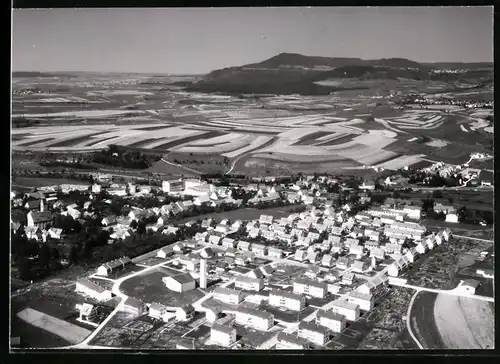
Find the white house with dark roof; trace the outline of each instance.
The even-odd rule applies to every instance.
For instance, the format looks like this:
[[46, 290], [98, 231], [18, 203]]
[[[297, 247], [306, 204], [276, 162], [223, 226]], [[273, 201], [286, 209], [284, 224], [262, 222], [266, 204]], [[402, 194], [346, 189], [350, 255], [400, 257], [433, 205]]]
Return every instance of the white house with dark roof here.
[[272, 258], [276, 258], [281, 259], [283, 256], [283, 250], [278, 248], [270, 247], [268, 249], [268, 256]]
[[[262, 290], [264, 286], [264, 282], [262, 278], [258, 278], [240, 275], [236, 277], [234, 285], [235, 288], [247, 291], [257, 291], [257, 292]], [[262, 274], [260, 271], [258, 273]]]
[[231, 305], [236, 305], [240, 303], [243, 299], [241, 290], [232, 289], [224, 287], [218, 287], [213, 291], [214, 297], [213, 295], [214, 299]]
[[313, 280], [298, 277], [293, 283], [293, 292], [296, 294], [305, 294], [313, 297], [324, 298], [327, 294], [327, 285], [325, 282], [321, 282]]
[[227, 347], [231, 346], [236, 340], [237, 335], [236, 333], [236, 329], [230, 326], [214, 323], [211, 328], [210, 333], [210, 341], [215, 344], [220, 346]]
[[222, 247], [227, 248], [235, 248], [237, 243], [234, 239], [225, 237], [227, 238], [225, 238], [222, 239], [222, 244], [221, 242]]
[[338, 299], [332, 302], [332, 311], [339, 314], [345, 316], [346, 320], [351, 321], [355, 321], [359, 318], [360, 314], [360, 309], [359, 305], [352, 303], [348, 302], [347, 300]]
[[298, 337], [309, 341], [317, 345], [322, 346], [328, 341], [329, 331], [327, 328], [316, 324], [312, 322], [300, 321], [298, 328]]
[[310, 343], [306, 340], [295, 335], [286, 333], [282, 331], [280, 331], [277, 336], [276, 349], [281, 350], [279, 349], [290, 350], [304, 350], [310, 348]]
[[356, 290], [353, 290], [347, 297], [348, 302], [358, 305], [359, 305], [360, 310], [366, 311], [370, 311], [373, 308], [374, 304], [374, 297], [370, 294], [365, 294], [360, 292]]
[[337, 259], [336, 266], [336, 267], [343, 270], [348, 269], [351, 265], [351, 261], [349, 258], [345, 257], [340, 257]]
[[317, 324], [326, 328], [330, 331], [334, 333], [340, 333], [345, 329], [346, 325], [346, 318], [342, 314], [336, 313], [332, 311], [318, 310], [316, 317], [316, 322]]
[[235, 319], [235, 323], [242, 325], [247, 326], [260, 331], [268, 331], [274, 324], [274, 316], [270, 313], [254, 309], [243, 307], [239, 307], [236, 312]]
[[188, 321], [194, 317], [195, 311], [194, 307], [190, 304], [189, 304], [176, 308], [176, 318], [177, 320], [182, 322], [184, 321]]
[[251, 245], [252, 245], [251, 243], [246, 241], [240, 240], [237, 244], [237, 249], [241, 251], [250, 251]]
[[119, 270], [124, 269], [127, 265], [131, 264], [131, 259], [127, 257], [121, 257], [123, 258], [116, 259], [112, 261], [105, 263], [98, 267], [96, 274], [99, 275], [103, 276], [107, 276]]
[[52, 222], [52, 213], [48, 211], [30, 211], [27, 215], [27, 227], [37, 227], [41, 229], [46, 229]]
[[81, 293], [94, 299], [98, 301], [106, 301], [111, 299], [112, 295], [111, 291], [105, 289], [96, 283], [86, 278], [81, 278], [77, 280], [76, 285], [75, 292]]
[[305, 299], [304, 295], [294, 293], [282, 290], [271, 290], [269, 293], [269, 299], [268, 301], [270, 306], [286, 308], [286, 309], [294, 311], [301, 311], [305, 306]]
[[159, 303], [154, 302], [149, 305], [148, 315], [152, 318], [160, 320], [167, 321], [168, 319], [166, 313], [167, 315], [167, 307]]
[[131, 297], [128, 297], [121, 305], [122, 311], [130, 313], [136, 316], [140, 316], [148, 310], [147, 306], [141, 301]]

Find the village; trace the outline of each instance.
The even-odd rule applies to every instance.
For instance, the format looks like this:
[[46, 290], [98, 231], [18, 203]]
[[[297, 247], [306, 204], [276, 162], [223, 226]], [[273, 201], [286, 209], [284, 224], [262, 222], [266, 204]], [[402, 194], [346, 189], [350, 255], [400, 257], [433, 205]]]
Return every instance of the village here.
[[[92, 247], [99, 252], [96, 261], [107, 261], [78, 279], [74, 290], [82, 300], [74, 305], [79, 314], [78, 323], [94, 329], [91, 334], [73, 342], [68, 348], [90, 348], [211, 349], [215, 348], [254, 349], [313, 349], [335, 347], [342, 336], [352, 334], [351, 326], [367, 315], [393, 286], [407, 286], [407, 279], [400, 276], [414, 263], [439, 246], [454, 243], [451, 228], [434, 229], [421, 224], [422, 203], [402, 199], [386, 198], [380, 203], [372, 201], [376, 188], [376, 181], [364, 180], [356, 186], [328, 176], [304, 176], [292, 183], [282, 183], [276, 179], [240, 186], [220, 186], [198, 179], [164, 180], [159, 187], [129, 183], [125, 185], [115, 184], [109, 175], [96, 174], [93, 186], [62, 185], [57, 188], [41, 188], [22, 197], [13, 196], [13, 204], [28, 210], [25, 227], [19, 222], [11, 221], [13, 234], [23, 234], [28, 241], [38, 241], [41, 250], [23, 261], [36, 265], [47, 259], [47, 247], [74, 234], [75, 225], [63, 221], [59, 227], [52, 226], [63, 218], [79, 222], [80, 226], [94, 225], [104, 241]], [[138, 236], [156, 240], [150, 247], [142, 245], [138, 254], [124, 254], [120, 247]], [[57, 253], [53, 248], [49, 250], [50, 259], [60, 258], [61, 265], [74, 264], [79, 252], [72, 247]], [[434, 210], [445, 215], [445, 222], [459, 224], [456, 212], [452, 205], [435, 204]], [[473, 295], [481, 282], [468, 279], [459, 283], [457, 295]], [[142, 208], [134, 205], [152, 198], [158, 199], [157, 206]], [[61, 194], [77, 196], [79, 202], [63, 204]], [[108, 207], [116, 205], [115, 199], [123, 200], [112, 212]], [[231, 213], [249, 212], [233, 219]], [[58, 328], [53, 334], [66, 335]], [[228, 217], [219, 219], [221, 211]], [[278, 210], [281, 217], [272, 216]]]

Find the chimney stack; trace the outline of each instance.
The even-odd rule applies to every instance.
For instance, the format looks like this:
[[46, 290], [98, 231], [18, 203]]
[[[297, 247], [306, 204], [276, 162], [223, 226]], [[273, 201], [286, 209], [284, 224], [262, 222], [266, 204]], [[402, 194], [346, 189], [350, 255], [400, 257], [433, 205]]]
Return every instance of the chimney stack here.
[[201, 259], [200, 262], [200, 288], [205, 289], [207, 288], [207, 263], [206, 259]]
[[44, 202], [42, 198], [40, 201], [40, 212], [44, 212]]

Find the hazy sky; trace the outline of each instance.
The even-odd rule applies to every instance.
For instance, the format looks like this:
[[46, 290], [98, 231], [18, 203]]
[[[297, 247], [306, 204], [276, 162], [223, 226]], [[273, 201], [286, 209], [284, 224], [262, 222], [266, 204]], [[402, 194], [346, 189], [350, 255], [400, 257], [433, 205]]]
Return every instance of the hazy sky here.
[[493, 60], [493, 7], [398, 7], [317, 8], [222, 8], [100, 9], [37, 9], [17, 10], [13, 12], [13, 70], [53, 71], [153, 72], [164, 73], [203, 73], [215, 69], [261, 61], [282, 52], [297, 53], [314, 56], [351, 57], [370, 59], [400, 57], [423, 62], [445, 61], [474, 62]]

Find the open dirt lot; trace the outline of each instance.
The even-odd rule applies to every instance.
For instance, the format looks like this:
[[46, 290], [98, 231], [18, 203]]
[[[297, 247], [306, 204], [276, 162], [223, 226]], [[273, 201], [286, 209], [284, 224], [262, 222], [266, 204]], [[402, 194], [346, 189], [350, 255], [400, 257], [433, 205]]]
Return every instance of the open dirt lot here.
[[30, 324], [43, 329], [64, 338], [65, 339], [74, 344], [81, 342], [91, 333], [91, 331], [51, 316], [30, 308], [27, 308], [17, 314], [18, 317]]
[[440, 334], [444, 344], [447, 349], [494, 349], [494, 318], [488, 302], [478, 300], [471, 298], [461, 297], [439, 294], [436, 299], [434, 307], [434, 317]]

